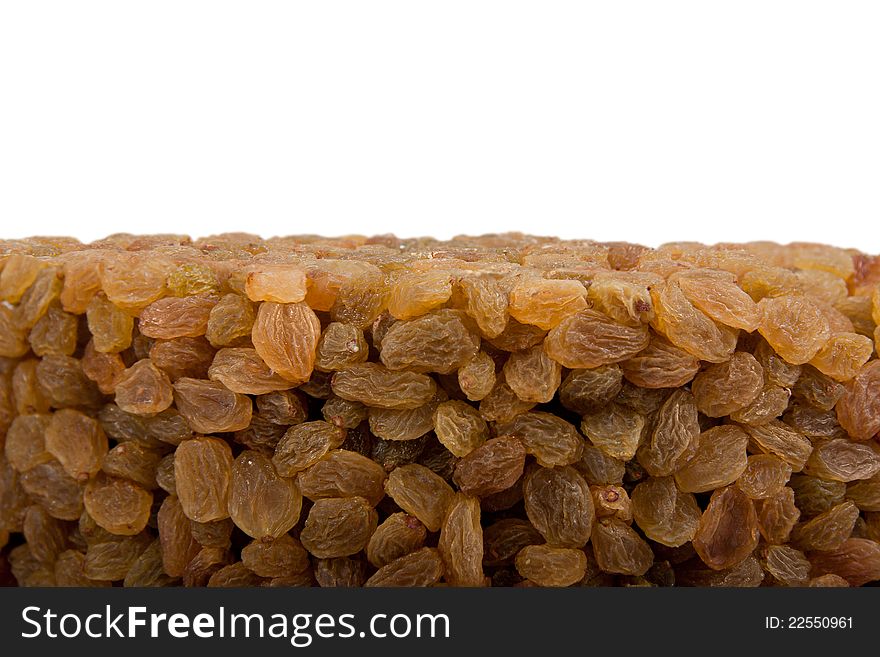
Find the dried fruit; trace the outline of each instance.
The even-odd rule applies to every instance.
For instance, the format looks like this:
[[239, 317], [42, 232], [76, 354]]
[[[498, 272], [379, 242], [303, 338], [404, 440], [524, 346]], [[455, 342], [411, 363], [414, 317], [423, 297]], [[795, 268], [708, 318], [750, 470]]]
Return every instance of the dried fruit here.
[[449, 585], [475, 587], [483, 585], [484, 579], [482, 566], [483, 554], [483, 537], [480, 522], [480, 505], [476, 498], [458, 492], [452, 499], [440, 529], [438, 549], [443, 562], [446, 581]]
[[192, 535], [190, 521], [185, 515], [178, 499], [174, 495], [165, 498], [158, 512], [157, 519], [163, 569], [166, 574], [171, 577], [181, 577], [190, 561], [197, 555], [201, 548]]
[[229, 514], [227, 509], [232, 476], [233, 460], [232, 451], [226, 442], [216, 438], [199, 437], [184, 441], [177, 447], [173, 460], [175, 489], [187, 518], [200, 522], [205, 522], [227, 518]]
[[87, 481], [101, 469], [102, 462], [108, 451], [108, 443], [106, 435], [98, 422], [78, 411], [71, 409], [62, 409], [53, 413], [45, 431], [45, 449], [61, 463], [67, 473], [73, 478], [80, 481]]
[[802, 550], [817, 550], [828, 551], [838, 549], [851, 535], [856, 522], [859, 516], [859, 509], [851, 502], [847, 501], [833, 507], [809, 520], [795, 526], [791, 535], [791, 542]]
[[762, 314], [758, 330], [774, 350], [788, 362], [795, 365], [807, 363], [815, 356], [831, 336], [828, 321], [817, 305], [804, 295], [786, 295], [777, 297], [762, 299], [759, 304]]
[[382, 566], [365, 582], [364, 587], [427, 587], [436, 584], [443, 574], [443, 562], [437, 549], [425, 547], [402, 556]]
[[182, 378], [173, 384], [174, 394], [174, 402], [193, 430], [202, 433], [217, 433], [241, 430], [247, 427], [251, 421], [253, 409], [252, 401], [245, 395], [231, 391], [221, 383], [187, 378]]
[[418, 464], [409, 464], [392, 469], [385, 486], [386, 492], [400, 508], [419, 519], [429, 531], [436, 532], [440, 529], [448, 509], [453, 502], [454, 492], [447, 482], [426, 467]]
[[592, 533], [591, 541], [593, 552], [600, 569], [606, 572], [628, 575], [643, 575], [650, 567], [654, 559], [650, 546], [626, 523], [615, 518], [605, 518], [596, 523]]
[[880, 432], [880, 360], [876, 360], [865, 365], [852, 381], [846, 384], [845, 392], [837, 404], [836, 409], [838, 421], [851, 437], [857, 440], [866, 440]]
[[749, 437], [741, 430], [731, 424], [712, 428], [700, 434], [697, 450], [691, 458], [674, 473], [676, 483], [682, 491], [697, 493], [719, 489], [737, 480], [747, 467], [747, 456], [746, 449]]
[[291, 478], [286, 478], [279, 475], [270, 459], [258, 452], [248, 450], [241, 453], [236, 459], [233, 465], [228, 507], [229, 514], [236, 526], [250, 536], [257, 539], [276, 538], [288, 532], [298, 521], [302, 505], [302, 495]]
[[680, 387], [691, 381], [700, 369], [699, 359], [665, 339], [657, 335], [653, 335], [648, 346], [633, 357], [620, 363], [620, 369], [628, 381], [636, 385], [647, 388], [663, 388]]
[[491, 391], [495, 384], [496, 377], [495, 372], [495, 363], [484, 351], [480, 351], [459, 369], [457, 375], [458, 383], [461, 390], [470, 401], [479, 401], [485, 398]]
[[316, 463], [331, 450], [340, 446], [345, 438], [345, 431], [324, 421], [314, 421], [296, 425], [288, 429], [276, 447], [272, 461], [281, 476], [290, 477], [298, 472], [308, 468]]
[[130, 536], [140, 533], [145, 527], [149, 518], [154, 495], [131, 481], [100, 474], [87, 484], [83, 493], [83, 501], [85, 508], [98, 525], [114, 535]]
[[223, 348], [216, 352], [207, 374], [209, 379], [220, 382], [227, 388], [236, 393], [258, 395], [287, 389], [293, 387], [291, 383], [271, 370], [262, 360], [254, 349], [246, 348]]
[[488, 437], [489, 433], [487, 424], [474, 407], [464, 402], [453, 400], [444, 402], [438, 405], [433, 415], [433, 427], [439, 441], [455, 456], [464, 457], [482, 445]]
[[752, 499], [765, 499], [781, 492], [788, 482], [792, 472], [790, 465], [776, 456], [763, 454], [749, 456], [747, 466], [737, 481], [737, 485]]
[[880, 369], [875, 354], [880, 334], [880, 258], [824, 245], [670, 243], [656, 249], [628, 243], [561, 240], [514, 234], [457, 237], [449, 242], [421, 238], [219, 235], [193, 241], [184, 235], [115, 235], [89, 246], [63, 237], [8, 240], [0, 254], [0, 554], [0, 581], [25, 586], [750, 586], [859, 586], [880, 578]]
[[523, 548], [516, 556], [516, 571], [525, 578], [541, 586], [550, 587], [561, 587], [570, 586], [583, 579], [587, 569], [587, 560], [583, 550], [554, 547], [547, 545], [530, 545]]
[[592, 444], [605, 452], [608, 456], [626, 461], [632, 459], [640, 444], [645, 423], [645, 416], [627, 407], [611, 402], [597, 411], [584, 415], [581, 424], [581, 430], [590, 440]]
[[374, 507], [383, 498], [386, 473], [382, 466], [370, 459], [358, 453], [342, 449], [337, 449], [332, 451], [312, 466], [299, 474], [297, 480], [302, 496], [314, 500], [330, 497], [360, 496], [368, 500]]
[[333, 322], [328, 325], [322, 334], [317, 346], [315, 366], [318, 370], [330, 371], [341, 370], [366, 361], [369, 354], [369, 349], [362, 330], [355, 325]]
[[395, 322], [383, 337], [380, 352], [381, 361], [390, 370], [407, 370], [415, 372], [436, 372], [446, 374], [456, 371], [475, 356], [479, 349], [480, 343], [479, 337], [469, 331], [458, 312], [450, 309], [444, 309], [413, 319]]
[[546, 355], [541, 344], [524, 351], [512, 353], [503, 367], [505, 381], [519, 398], [526, 402], [546, 403], [552, 400], [561, 382], [561, 366]]
[[694, 538], [700, 519], [700, 510], [693, 495], [679, 491], [672, 477], [652, 477], [636, 486], [632, 492], [632, 512], [634, 520], [649, 539], [674, 548], [683, 545]]
[[453, 480], [460, 490], [467, 494], [483, 498], [511, 488], [522, 475], [526, 457], [525, 448], [519, 440], [508, 435], [489, 440], [473, 450], [458, 462], [454, 470]]
[[374, 363], [365, 363], [334, 374], [331, 381], [333, 392], [340, 397], [352, 401], [358, 401], [368, 406], [396, 409], [416, 409], [432, 400], [437, 390], [436, 383], [427, 375], [410, 372], [396, 372]]
[[387, 519], [379, 525], [370, 538], [366, 550], [368, 560], [375, 567], [380, 568], [399, 558], [416, 551], [424, 545], [426, 537], [426, 528], [416, 517], [403, 512], [390, 514]]
[[549, 545], [564, 547], [583, 547], [590, 538], [592, 526], [596, 513], [591, 492], [587, 483], [573, 467], [564, 468], [536, 468], [526, 476], [523, 491], [526, 513], [533, 526], [540, 532]]
[[559, 401], [565, 408], [580, 414], [588, 413], [606, 404], [613, 399], [621, 391], [623, 374], [620, 367], [615, 364], [602, 366], [591, 369], [576, 369], [569, 372], [559, 389]]
[[138, 415], [150, 415], [161, 412], [169, 407], [173, 400], [173, 390], [169, 378], [148, 359], [144, 359], [136, 362], [117, 376], [114, 383], [115, 400], [117, 404], [123, 411]]
[[737, 488], [732, 486], [717, 490], [713, 493], [708, 506], [701, 516], [697, 530], [693, 540], [693, 546], [704, 563], [715, 570], [730, 568], [743, 560], [753, 552], [758, 543], [758, 520], [753, 501]]
[[254, 540], [242, 549], [241, 555], [243, 564], [256, 574], [262, 577], [278, 577], [304, 572], [309, 566], [308, 554], [300, 542], [286, 533], [272, 540]]
[[736, 330], [716, 323], [691, 303], [677, 284], [672, 282], [652, 287], [651, 294], [655, 310], [655, 317], [651, 324], [654, 329], [665, 337], [668, 341], [699, 359], [715, 363], [723, 362], [729, 359], [735, 350], [737, 335]]
[[670, 395], [657, 412], [653, 425], [644, 443], [638, 448], [637, 457], [639, 463], [651, 476], [662, 477], [673, 474], [695, 455], [700, 439], [700, 430], [697, 407], [693, 395], [685, 390], [677, 390]]
[[308, 380], [314, 366], [316, 351], [321, 331], [320, 322], [314, 312], [303, 302], [282, 304], [264, 301], [260, 306], [253, 326], [251, 335], [254, 347], [261, 358], [272, 370], [289, 381], [298, 384]]
[[545, 412], [529, 412], [517, 416], [511, 422], [495, 427], [499, 435], [508, 435], [518, 438], [524, 446], [527, 453], [533, 455], [541, 466], [548, 467], [569, 465], [578, 461], [583, 452], [585, 442], [573, 425], [558, 417]]
[[620, 324], [599, 312], [591, 310], [583, 310], [566, 318], [548, 333], [544, 344], [548, 355], [563, 366], [570, 368], [592, 368], [602, 365], [624, 361], [634, 356], [648, 346], [650, 337], [646, 326], [632, 327]]
[[729, 361], [709, 366], [695, 377], [691, 388], [699, 410], [709, 417], [723, 417], [745, 408], [755, 400], [763, 388], [763, 371], [759, 363], [752, 355], [745, 352], [736, 352]]
[[310, 510], [300, 537], [303, 544], [310, 553], [319, 558], [329, 558], [346, 556], [354, 554], [365, 548], [377, 525], [377, 515], [370, 502], [360, 496], [341, 498], [327, 498], [316, 500]]

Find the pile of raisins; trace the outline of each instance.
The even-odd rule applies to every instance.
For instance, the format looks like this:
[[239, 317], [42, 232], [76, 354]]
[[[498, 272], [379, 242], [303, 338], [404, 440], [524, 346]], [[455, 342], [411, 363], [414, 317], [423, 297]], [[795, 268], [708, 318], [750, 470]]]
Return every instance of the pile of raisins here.
[[861, 586], [880, 578], [880, 257], [816, 244], [668, 244], [659, 248], [511, 235], [432, 239], [287, 237], [265, 240], [243, 233], [192, 241], [187, 237], [117, 235], [89, 245], [57, 237], [0, 242], [0, 582], [28, 586], [760, 586]]

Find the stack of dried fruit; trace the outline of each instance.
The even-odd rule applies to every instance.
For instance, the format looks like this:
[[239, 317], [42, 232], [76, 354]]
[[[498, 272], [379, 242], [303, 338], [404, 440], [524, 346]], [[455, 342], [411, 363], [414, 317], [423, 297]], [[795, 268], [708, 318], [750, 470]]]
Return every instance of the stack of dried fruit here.
[[434, 240], [296, 237], [264, 241], [246, 234], [193, 241], [180, 236], [118, 236], [93, 244], [46, 238], [0, 242], [0, 578], [23, 585], [368, 586], [768, 585], [856, 586], [880, 579], [880, 364], [874, 353], [880, 337], [880, 257], [809, 244], [667, 245], [656, 250], [625, 243], [570, 242], [516, 235]]

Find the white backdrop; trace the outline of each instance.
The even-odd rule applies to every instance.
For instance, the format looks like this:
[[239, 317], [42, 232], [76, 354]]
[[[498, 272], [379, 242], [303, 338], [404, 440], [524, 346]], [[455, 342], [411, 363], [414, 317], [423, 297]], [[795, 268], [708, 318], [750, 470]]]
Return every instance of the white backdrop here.
[[0, 237], [66, 233], [89, 240], [111, 232], [184, 232], [197, 235], [240, 229], [268, 236], [301, 232], [431, 234], [439, 237], [506, 230], [656, 243], [682, 239], [708, 241], [758, 239], [823, 241], [880, 252], [880, 8], [876, 1], [601, 2], [365, 1], [290, 2], [32, 0], [0, 4]]

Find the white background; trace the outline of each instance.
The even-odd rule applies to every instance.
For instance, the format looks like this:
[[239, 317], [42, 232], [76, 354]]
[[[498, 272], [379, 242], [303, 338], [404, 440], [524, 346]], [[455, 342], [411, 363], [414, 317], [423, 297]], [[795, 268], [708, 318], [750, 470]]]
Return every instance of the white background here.
[[872, 1], [518, 2], [451, 1], [257, 2], [0, 0], [0, 237], [63, 233], [90, 240], [112, 232], [182, 232], [198, 235], [243, 229], [266, 236], [301, 232], [431, 234], [436, 236], [509, 230], [657, 244], [669, 240], [811, 239], [880, 252], [880, 3]]

